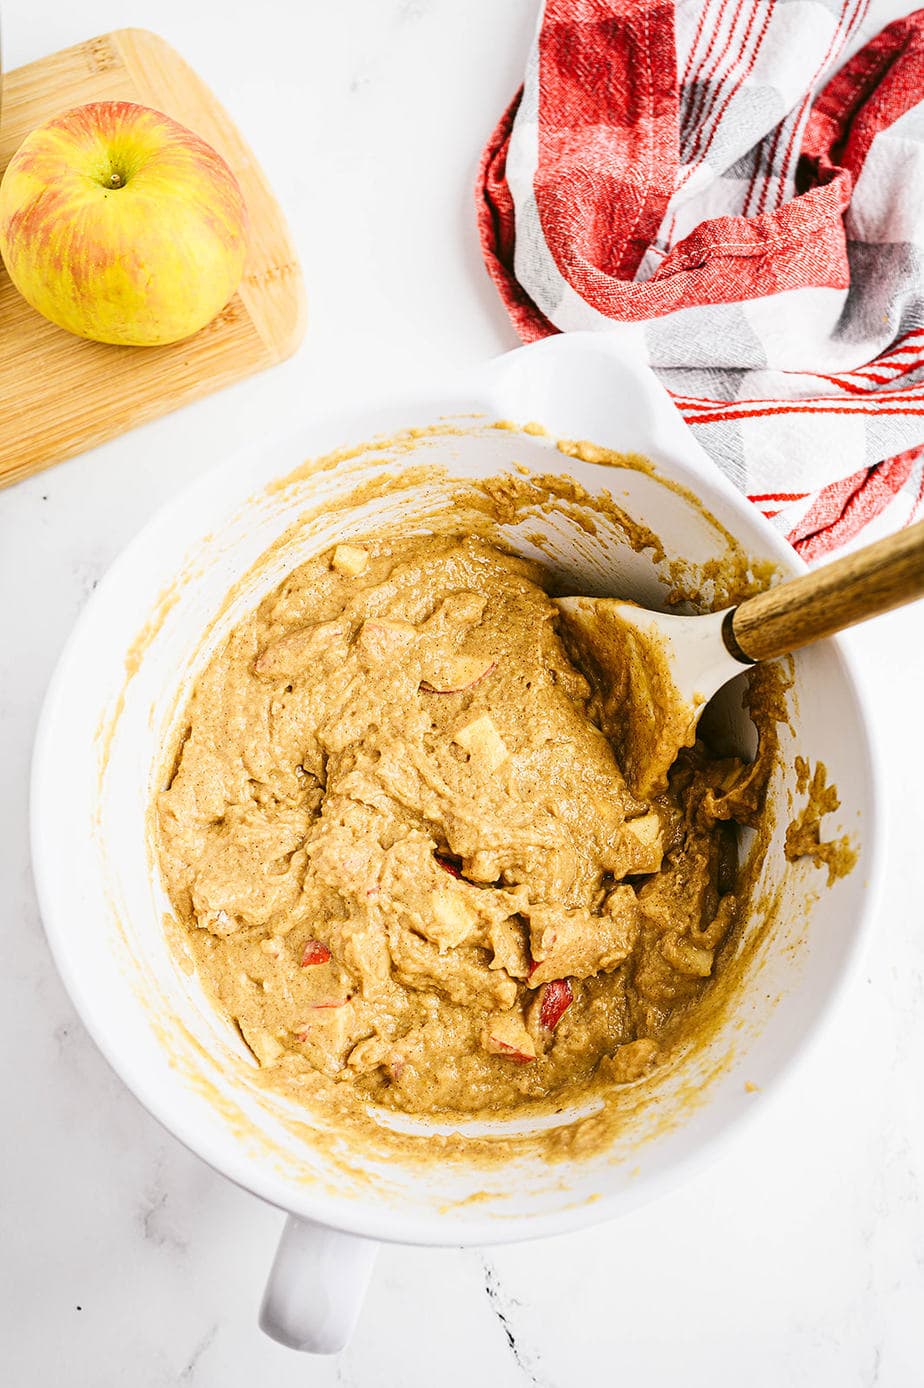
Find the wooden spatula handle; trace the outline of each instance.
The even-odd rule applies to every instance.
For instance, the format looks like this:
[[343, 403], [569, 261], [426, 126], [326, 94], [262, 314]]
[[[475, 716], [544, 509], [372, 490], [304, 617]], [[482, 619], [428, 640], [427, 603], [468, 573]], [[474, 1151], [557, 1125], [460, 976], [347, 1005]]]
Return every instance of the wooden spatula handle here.
[[783, 583], [745, 601], [734, 612], [730, 621], [732, 639], [746, 659], [754, 661], [771, 659], [842, 630], [854, 624], [924, 596], [924, 521], [836, 560], [808, 574]]

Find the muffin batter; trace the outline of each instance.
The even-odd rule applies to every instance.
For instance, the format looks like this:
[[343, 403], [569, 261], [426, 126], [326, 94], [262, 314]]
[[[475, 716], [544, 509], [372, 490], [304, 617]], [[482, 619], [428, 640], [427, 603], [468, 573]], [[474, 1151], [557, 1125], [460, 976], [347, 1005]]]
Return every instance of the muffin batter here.
[[374, 536], [334, 548], [299, 568], [235, 630], [194, 687], [169, 783], [158, 799], [160, 861], [180, 926], [205, 988], [236, 1025], [273, 1086], [307, 1096], [321, 1076], [351, 1084], [360, 1097], [417, 1113], [496, 1111], [559, 1094], [594, 1077], [622, 1084], [645, 1074], [684, 1027], [737, 925], [737, 823], [758, 823], [769, 764], [713, 757], [700, 741], [640, 798], [629, 789], [613, 748], [631, 748], [631, 728], [611, 740], [613, 712], [566, 652], [540, 567], [469, 534], [427, 537]]

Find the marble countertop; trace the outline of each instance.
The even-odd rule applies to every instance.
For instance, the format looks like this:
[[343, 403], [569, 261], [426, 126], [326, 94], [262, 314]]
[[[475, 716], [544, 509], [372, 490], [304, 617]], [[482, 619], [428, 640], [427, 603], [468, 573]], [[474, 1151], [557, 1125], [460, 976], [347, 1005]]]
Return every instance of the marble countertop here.
[[462, 367], [516, 344], [480, 263], [470, 195], [480, 146], [516, 86], [534, 17], [534, 0], [353, 0], [348, 4], [167, 0], [128, 7], [121, 1], [5, 0], [2, 25], [7, 68], [128, 21], [156, 29], [176, 45], [218, 92], [255, 148], [289, 215], [306, 273], [311, 316], [306, 344], [291, 362], [0, 493], [0, 882], [3, 894], [4, 966], [0, 974], [2, 1181], [0, 1185], [0, 1378], [12, 1388], [242, 1388], [307, 1384], [386, 1388], [604, 1384], [730, 1388], [913, 1388], [924, 1373], [924, 952], [920, 716], [924, 671], [924, 610], [896, 614], [851, 637], [876, 705], [890, 825], [891, 870], [866, 966], [806, 1062], [716, 1164], [676, 1192], [616, 1223], [552, 1241], [485, 1252], [384, 1248], [353, 1344], [336, 1360], [310, 1360], [281, 1349], [258, 1332], [255, 1313], [283, 1217], [215, 1174], [161, 1130], [116, 1079], [84, 1033], [49, 960], [31, 883], [27, 837], [27, 781], [33, 733], [45, 685], [73, 619], [112, 558], [159, 504], [247, 437], [308, 413]]

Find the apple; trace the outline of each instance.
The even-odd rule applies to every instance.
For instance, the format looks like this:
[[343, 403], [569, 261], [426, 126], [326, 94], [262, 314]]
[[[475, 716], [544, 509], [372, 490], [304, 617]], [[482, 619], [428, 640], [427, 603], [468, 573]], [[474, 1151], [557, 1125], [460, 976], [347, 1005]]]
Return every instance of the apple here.
[[573, 991], [567, 979], [551, 980], [542, 987], [539, 1011], [539, 1026], [545, 1030], [553, 1030], [566, 1010], [570, 1007], [573, 1001]]
[[417, 636], [417, 628], [411, 624], [401, 620], [367, 619], [363, 623], [357, 637], [357, 643], [368, 665], [382, 664], [402, 654]]
[[338, 544], [334, 550], [331, 563], [334, 570], [347, 577], [358, 577], [366, 570], [369, 560], [368, 551], [361, 547], [347, 544]]
[[598, 915], [583, 907], [570, 908], [537, 905], [526, 908], [530, 923], [530, 951], [532, 959], [528, 977], [529, 986], [538, 989], [540, 985], [570, 978], [585, 979], [599, 972], [611, 972], [628, 957], [634, 945], [638, 926], [638, 907], [632, 887], [619, 885], [610, 892], [603, 912]]
[[83, 337], [116, 344], [158, 345], [186, 338], [212, 320], [229, 301], [241, 279], [246, 251], [246, 210], [240, 188], [228, 165], [205, 141], [164, 114], [132, 102], [112, 101], [79, 106], [33, 130], [14, 154], [0, 184], [0, 253], [13, 283], [31, 306], [62, 328]]
[[483, 714], [466, 724], [453, 735], [453, 741], [484, 767], [491, 774], [508, 758], [509, 752], [495, 724], [488, 714]]
[[347, 629], [344, 624], [335, 622], [324, 622], [297, 628], [269, 643], [255, 659], [253, 667], [255, 675], [269, 679], [288, 678], [300, 673], [311, 658], [332, 646], [334, 642], [345, 635]]
[[470, 938], [478, 922], [478, 914], [465, 898], [461, 889], [446, 885], [431, 891], [429, 916], [423, 928], [426, 937], [438, 946], [441, 952], [446, 948], [456, 948]]
[[492, 673], [497, 667], [497, 661], [486, 657], [459, 655], [447, 661], [441, 673], [421, 681], [420, 687], [423, 692], [439, 694], [450, 694], [463, 692], [471, 688]]
[[331, 950], [324, 944], [316, 940], [308, 940], [305, 945], [301, 959], [301, 967], [310, 967], [328, 963], [331, 959]]
[[482, 1032], [482, 1044], [488, 1053], [499, 1055], [522, 1064], [535, 1061], [537, 1057], [536, 1046], [521, 1017], [515, 1010], [490, 1017]]
[[[341, 1010], [347, 1008], [351, 1001], [351, 995], [341, 998], [327, 998], [308, 1004], [309, 1008], [312, 1012], [326, 1014], [322, 1017], [313, 1018], [302, 1023], [297, 1027], [294, 1033], [297, 1039], [303, 1043], [309, 1040], [316, 1029], [331, 1031], [343, 1027], [345, 1015]], [[336, 1013], [336, 1017], [331, 1016]]]

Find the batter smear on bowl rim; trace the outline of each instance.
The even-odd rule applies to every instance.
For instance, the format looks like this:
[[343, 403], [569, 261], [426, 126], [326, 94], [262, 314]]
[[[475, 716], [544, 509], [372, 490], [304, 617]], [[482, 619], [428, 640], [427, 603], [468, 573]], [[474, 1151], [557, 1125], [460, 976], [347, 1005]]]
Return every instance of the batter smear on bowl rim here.
[[631, 729], [566, 648], [542, 567], [469, 533], [403, 537], [385, 532], [331, 548], [297, 569], [235, 629], [198, 679], [186, 710], [174, 763], [157, 805], [159, 857], [181, 933], [208, 994], [236, 1025], [272, 1087], [306, 1099], [323, 1080], [351, 1085], [359, 1099], [420, 1114], [496, 1113], [565, 1095], [577, 1086], [630, 1083], [655, 1067], [677, 1037], [696, 1029], [696, 1003], [721, 969], [747, 905], [739, 895], [738, 826], [760, 827], [775, 744], [757, 692], [773, 669], [752, 676], [751, 707], [763, 735], [755, 762], [714, 755], [702, 741], [684, 750], [665, 776], [637, 766], [629, 785], [613, 750], [631, 745]]

